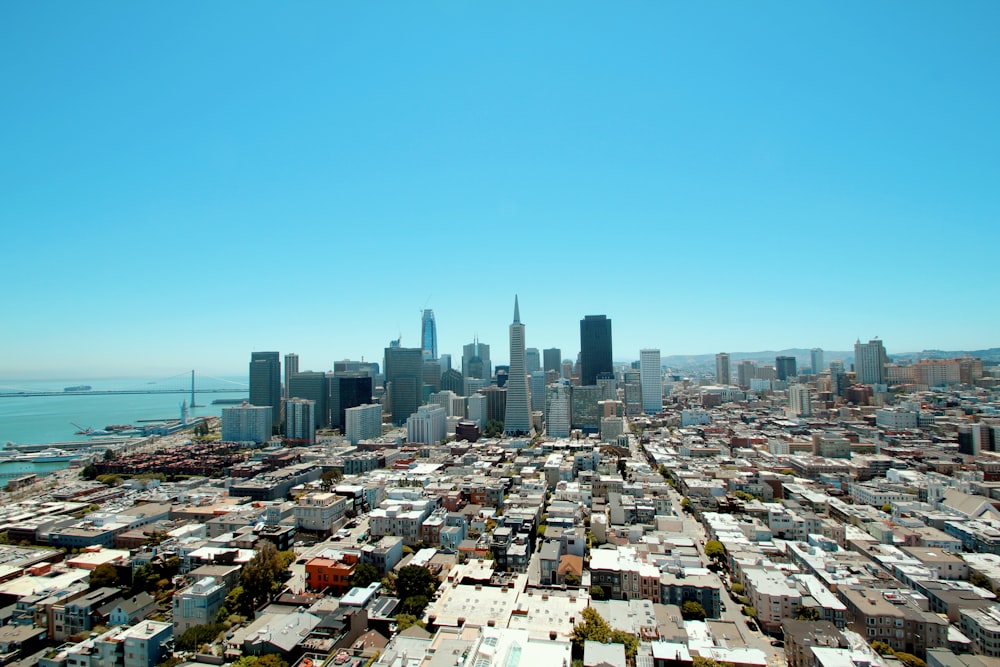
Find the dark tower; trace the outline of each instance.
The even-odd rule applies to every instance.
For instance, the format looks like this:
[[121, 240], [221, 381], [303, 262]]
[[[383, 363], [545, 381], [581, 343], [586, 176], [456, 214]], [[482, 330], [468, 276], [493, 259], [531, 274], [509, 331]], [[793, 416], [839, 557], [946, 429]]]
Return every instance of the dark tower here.
[[270, 406], [272, 410], [272, 425], [280, 423], [282, 393], [281, 388], [280, 360], [278, 352], [253, 352], [249, 368], [249, 401], [251, 405], [260, 406]]
[[587, 315], [580, 323], [581, 343], [580, 366], [581, 386], [595, 385], [599, 374], [613, 374], [612, 351], [612, 339], [611, 320], [604, 315]]

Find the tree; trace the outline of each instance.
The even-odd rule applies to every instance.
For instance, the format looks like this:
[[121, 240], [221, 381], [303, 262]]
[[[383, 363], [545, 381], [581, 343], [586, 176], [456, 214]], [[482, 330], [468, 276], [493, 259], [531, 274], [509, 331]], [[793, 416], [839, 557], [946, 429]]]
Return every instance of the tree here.
[[744, 591], [744, 586], [739, 583], [733, 583], [731, 586], [731, 592], [736, 595], [741, 595]]
[[724, 545], [717, 540], [711, 539], [713, 540], [708, 540], [704, 546], [704, 551], [705, 555], [713, 560], [719, 561], [724, 559], [726, 554]]
[[635, 658], [639, 645], [639, 639], [633, 634], [623, 630], [616, 629], [611, 631], [610, 643], [618, 643], [624, 645], [627, 659], [631, 661]]
[[223, 625], [213, 623], [212, 624], [198, 625], [190, 628], [180, 635], [176, 641], [176, 647], [178, 650], [191, 651], [197, 650], [202, 645], [214, 641], [224, 630]]
[[891, 514], [892, 512], [892, 504], [887, 502], [881, 506], [881, 511], [887, 514]]
[[624, 480], [626, 477], [627, 467], [627, 463], [625, 459], [619, 458], [616, 465], [617, 470]]
[[343, 474], [341, 470], [334, 468], [332, 468], [323, 472], [320, 478], [321, 488], [325, 491], [330, 491], [338, 483], [343, 479]]
[[396, 576], [395, 589], [399, 599], [404, 600], [408, 597], [422, 595], [428, 597], [432, 597], [436, 589], [436, 583], [432, 574], [426, 567], [410, 565], [400, 569]]
[[585, 607], [582, 612], [583, 621], [575, 625], [572, 632], [571, 639], [574, 644], [574, 648], [578, 647], [581, 652], [586, 641], [593, 641], [601, 643], [609, 643], [611, 635], [611, 627], [603, 617], [592, 607]]
[[414, 595], [405, 598], [400, 605], [402, 614], [410, 614], [416, 617], [421, 616], [429, 601], [428, 597], [424, 595]]
[[104, 563], [97, 566], [91, 573], [89, 580], [91, 589], [96, 589], [104, 587], [113, 587], [117, 585], [119, 579], [116, 567], [110, 563]]
[[682, 604], [682, 617], [686, 620], [704, 620], [706, 616], [706, 613], [704, 608], [698, 601], [688, 600]]
[[593, 585], [590, 592], [593, 599], [598, 600], [603, 600], [607, 599], [604, 589], [599, 585]]
[[270, 600], [280, 586], [277, 577], [283, 570], [277, 549], [270, 541], [262, 541], [261, 545], [253, 558], [244, 565], [241, 574], [241, 584], [243, 591], [239, 613], [244, 616], [248, 616], [263, 604]]
[[992, 584], [988, 577], [987, 577], [981, 573], [973, 571], [969, 577], [969, 583], [980, 588], [985, 589], [993, 593], [994, 591]]
[[412, 614], [401, 613], [395, 616], [398, 631], [401, 632], [414, 625], [424, 628], [425, 624]]
[[370, 584], [379, 580], [378, 571], [374, 566], [368, 563], [360, 563], [355, 569], [349, 580], [350, 586], [361, 587], [366, 587]]
[[796, 620], [815, 621], [820, 621], [820, 615], [819, 610], [815, 607], [809, 607], [801, 605], [797, 607], [795, 618]]
[[692, 512], [690, 499], [687, 497], [683, 497], [680, 504], [683, 511], [688, 512]]
[[756, 620], [757, 616], [757, 612], [755, 607], [747, 605], [742, 608], [742, 613], [747, 616]]
[[880, 655], [885, 656], [887, 655], [890, 656], [894, 654], [894, 650], [892, 649], [890, 645], [884, 642], [876, 640], [876, 641], [871, 642], [871, 647], [874, 651]]
[[575, 587], [580, 585], [581, 581], [580, 577], [572, 572], [565, 575], [564, 580], [565, 585], [569, 587]]
[[903, 652], [895, 652], [894, 654], [895, 658], [899, 660], [908, 667], [928, 667], [925, 661], [912, 654]]
[[81, 470], [80, 476], [85, 480], [93, 480], [97, 478], [98, 472], [97, 467], [93, 464], [89, 464]]
[[489, 438], [493, 438], [501, 436], [504, 431], [504, 422], [502, 421], [492, 419], [487, 421], [486, 425], [484, 429], [483, 436]]
[[732, 663], [715, 661], [714, 659], [701, 657], [702, 656], [692, 656], [693, 667], [733, 667]]
[[121, 475], [115, 474], [105, 474], [96, 476], [96, 480], [110, 487], [115, 487], [121, 485], [124, 481]]

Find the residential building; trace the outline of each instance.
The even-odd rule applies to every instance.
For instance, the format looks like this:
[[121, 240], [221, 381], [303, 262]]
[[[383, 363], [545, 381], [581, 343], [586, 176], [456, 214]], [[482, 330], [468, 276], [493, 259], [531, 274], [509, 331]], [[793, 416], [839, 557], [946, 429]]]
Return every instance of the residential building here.
[[227, 592], [226, 587], [219, 581], [212, 577], [204, 577], [188, 587], [175, 593], [173, 597], [173, 613], [174, 635], [179, 636], [192, 627], [212, 623], [224, 603]]
[[372, 404], [348, 408], [345, 412], [345, 420], [346, 424], [345, 435], [353, 446], [364, 440], [374, 439], [382, 436], [382, 406], [378, 404]]
[[730, 355], [724, 352], [715, 354], [716, 368], [716, 381], [718, 384], [725, 385], [731, 384]]
[[888, 357], [882, 341], [878, 339], [873, 339], [864, 345], [858, 339], [855, 345], [855, 359], [854, 364], [857, 381], [861, 384], [870, 385], [880, 385], [886, 383], [886, 366], [888, 362]]
[[407, 432], [407, 441], [412, 443], [437, 444], [444, 440], [447, 434], [447, 411], [439, 405], [422, 405], [406, 420]]
[[285, 403], [285, 439], [296, 445], [314, 445], [316, 441], [315, 435], [316, 429], [316, 405], [315, 401], [299, 398], [290, 398]]
[[647, 414], [653, 415], [663, 411], [663, 388], [660, 349], [641, 349], [640, 354], [640, 377], [642, 410]]
[[223, 407], [222, 412], [221, 437], [224, 442], [247, 442], [260, 443], [267, 442], [271, 437], [273, 425], [273, 408], [269, 406], [256, 406], [245, 403], [239, 406]]

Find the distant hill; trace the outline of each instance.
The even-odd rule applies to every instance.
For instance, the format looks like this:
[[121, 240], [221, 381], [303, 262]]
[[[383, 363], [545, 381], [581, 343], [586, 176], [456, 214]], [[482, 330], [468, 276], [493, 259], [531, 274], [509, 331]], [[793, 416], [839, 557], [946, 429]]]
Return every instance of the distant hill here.
[[[965, 356], [979, 357], [987, 365], [1000, 364], [1000, 347], [981, 350], [961, 351], [928, 350], [888, 355], [892, 361], [905, 361], [914, 362], [920, 359], [944, 359]], [[773, 365], [777, 356], [795, 356], [799, 368], [809, 367], [811, 363], [810, 348], [792, 348], [791, 349], [750, 352], [730, 352], [732, 373], [735, 373], [737, 363], [744, 360], [752, 360], [760, 363]], [[662, 358], [662, 366], [685, 372], [715, 372], [715, 353], [695, 355], [670, 355]], [[824, 350], [824, 365], [828, 368], [830, 362], [837, 359], [843, 361], [845, 368], [850, 368], [854, 360], [853, 349], [848, 351]]]

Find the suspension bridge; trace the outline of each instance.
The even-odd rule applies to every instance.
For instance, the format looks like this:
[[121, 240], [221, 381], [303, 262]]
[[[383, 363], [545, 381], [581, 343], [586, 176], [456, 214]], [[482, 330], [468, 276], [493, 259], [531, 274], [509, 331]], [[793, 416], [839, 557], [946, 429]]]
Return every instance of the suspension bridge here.
[[86, 385], [67, 388], [61, 391], [43, 391], [10, 387], [0, 387], [0, 398], [9, 398], [18, 397], [22, 398], [39, 397], [66, 396], [135, 395], [170, 394], [190, 394], [190, 407], [199, 407], [196, 402], [196, 394], [221, 394], [246, 393], [249, 389], [248, 384], [202, 374], [199, 376], [232, 386], [226, 387], [196, 388], [195, 380], [196, 376], [195, 370], [191, 370], [160, 380], [149, 382], [150, 386], [169, 383], [182, 377], [190, 377], [190, 385], [165, 387], [160, 386], [117, 389], [93, 389]]

